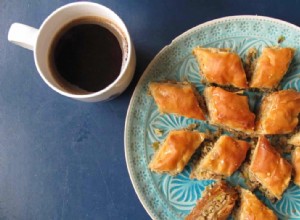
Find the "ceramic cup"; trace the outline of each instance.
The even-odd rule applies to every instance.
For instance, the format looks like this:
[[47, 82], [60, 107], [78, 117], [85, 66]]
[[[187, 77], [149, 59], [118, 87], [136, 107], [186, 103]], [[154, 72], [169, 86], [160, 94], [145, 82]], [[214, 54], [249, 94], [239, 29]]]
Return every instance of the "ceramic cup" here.
[[[15, 23], [11, 25], [8, 35], [8, 40], [15, 44], [28, 49], [33, 50], [35, 65], [40, 75], [47, 85], [60, 94], [81, 101], [92, 102], [108, 100], [117, 96], [123, 92], [127, 87], [132, 79], [135, 68], [136, 60], [134, 47], [127, 29], [120, 17], [107, 7], [91, 2], [76, 2], [60, 7], [47, 17], [39, 29], [36, 29], [20, 23]], [[49, 66], [49, 50], [54, 37], [57, 32], [68, 23], [76, 19], [87, 16], [92, 16], [102, 18], [110, 21], [119, 28], [122, 35], [127, 43], [125, 47], [128, 48], [122, 48], [123, 52], [125, 51], [127, 58], [123, 60], [122, 67], [118, 76], [110, 85], [100, 91], [82, 94], [76, 94], [63, 87], [57, 80]]]

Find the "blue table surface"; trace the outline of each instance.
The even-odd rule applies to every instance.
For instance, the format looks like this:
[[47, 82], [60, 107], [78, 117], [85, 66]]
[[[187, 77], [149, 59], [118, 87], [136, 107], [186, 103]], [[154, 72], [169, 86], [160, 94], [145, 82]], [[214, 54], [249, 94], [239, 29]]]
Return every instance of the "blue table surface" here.
[[190, 28], [209, 20], [231, 15], [257, 14], [282, 19], [300, 26], [300, 1], [236, 0], [227, 1], [223, 0], [173, 1], [145, 0], [141, 1], [129, 0], [102, 0], [98, 2], [114, 10], [126, 23], [136, 48], [137, 56], [137, 65], [134, 78], [128, 89], [120, 96], [112, 101], [101, 103], [84, 103], [63, 97], [48, 88], [38, 74], [34, 64], [32, 52], [7, 42], [7, 32], [12, 22], [19, 22], [38, 28], [44, 19], [55, 9], [69, 2], [65, 0], [38, 0], [34, 1], [24, 0], [0, 0], [0, 219], [44, 219], [150, 219], [134, 192], [126, 167], [123, 136], [126, 113], [132, 93], [141, 75], [153, 57], [174, 38]]

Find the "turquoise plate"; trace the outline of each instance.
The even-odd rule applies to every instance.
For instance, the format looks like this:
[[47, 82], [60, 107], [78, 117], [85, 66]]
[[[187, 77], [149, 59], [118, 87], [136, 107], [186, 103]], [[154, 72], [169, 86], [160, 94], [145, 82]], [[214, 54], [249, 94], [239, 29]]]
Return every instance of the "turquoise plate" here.
[[[300, 28], [284, 21], [260, 16], [234, 16], [214, 20], [200, 25], [189, 30], [178, 37], [169, 45], [162, 49], [149, 65], [140, 80], [134, 92], [128, 109], [125, 128], [125, 152], [128, 170], [135, 190], [144, 207], [153, 219], [170, 220], [183, 219], [195, 205], [197, 200], [206, 186], [212, 183], [212, 180], [200, 181], [189, 179], [190, 165], [185, 168], [183, 172], [175, 177], [167, 175], [160, 175], [150, 172], [147, 166], [154, 152], [152, 146], [153, 142], [162, 142], [170, 130], [186, 127], [192, 123], [198, 123], [200, 132], [206, 129], [214, 130], [215, 128], [202, 121], [169, 115], [160, 115], [153, 100], [147, 93], [148, 82], [168, 79], [181, 81], [187, 80], [195, 84], [199, 92], [203, 92], [204, 86], [201, 82], [198, 66], [191, 52], [194, 47], [200, 45], [206, 47], [231, 48], [235, 51], [244, 59], [249, 48], [256, 47], [260, 52], [263, 47], [278, 45], [278, 38], [284, 35], [285, 39], [280, 45], [293, 47], [300, 51]], [[275, 211], [281, 219], [300, 219], [300, 187], [291, 184], [285, 192], [281, 200], [273, 204], [261, 195], [256, 193], [265, 204]], [[282, 89], [294, 88], [300, 90], [300, 55], [297, 51], [288, 73], [281, 82]], [[227, 180], [235, 185], [243, 185], [243, 180], [237, 172]], [[250, 103], [252, 109], [258, 101], [249, 93]], [[155, 128], [163, 131], [163, 135], [159, 136], [154, 133]]]

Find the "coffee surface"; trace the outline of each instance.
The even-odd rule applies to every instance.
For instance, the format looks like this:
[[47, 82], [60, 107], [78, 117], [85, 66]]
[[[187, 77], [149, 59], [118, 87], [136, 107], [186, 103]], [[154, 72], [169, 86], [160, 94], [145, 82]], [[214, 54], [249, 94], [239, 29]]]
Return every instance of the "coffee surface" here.
[[102, 90], [114, 81], [118, 76], [120, 72], [122, 64], [122, 50], [117, 37], [107, 28], [93, 20], [79, 20], [70, 23], [58, 32], [50, 50], [50, 61], [52, 68], [54, 68], [60, 83], [66, 84], [63, 86], [68, 86], [67, 84], [89, 92], [96, 92]]

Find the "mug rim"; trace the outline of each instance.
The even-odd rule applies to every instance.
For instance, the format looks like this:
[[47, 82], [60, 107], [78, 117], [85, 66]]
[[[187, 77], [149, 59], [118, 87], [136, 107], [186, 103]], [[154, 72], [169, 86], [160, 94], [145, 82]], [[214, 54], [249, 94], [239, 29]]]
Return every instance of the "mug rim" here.
[[[48, 86], [58, 93], [67, 97], [84, 101], [90, 99], [94, 98], [99, 97], [99, 99], [104, 101], [109, 98], [100, 99], [101, 95], [103, 95], [110, 91], [110, 90], [116, 86], [118, 86], [118, 82], [123, 78], [126, 73], [131, 60], [132, 59], [133, 47], [130, 35], [128, 31], [127, 27], [124, 22], [114, 11], [107, 7], [103, 5], [92, 2], [83, 1], [77, 2], [69, 3], [60, 7], [56, 9], [49, 15], [45, 19], [38, 30], [38, 34], [35, 46], [34, 47], [34, 60], [40, 76]], [[49, 81], [41, 70], [39, 64], [37, 56], [36, 48], [39, 38], [41, 32], [49, 20], [58, 13], [71, 7], [77, 7], [81, 5], [88, 5], [96, 7], [100, 7], [108, 11], [116, 16], [124, 26], [124, 31], [122, 27], [121, 29], [127, 43], [127, 58], [124, 65], [121, 69], [118, 76], [114, 81], [104, 88], [98, 91], [85, 94], [74, 94], [67, 91], [62, 90], [54, 85]]]

